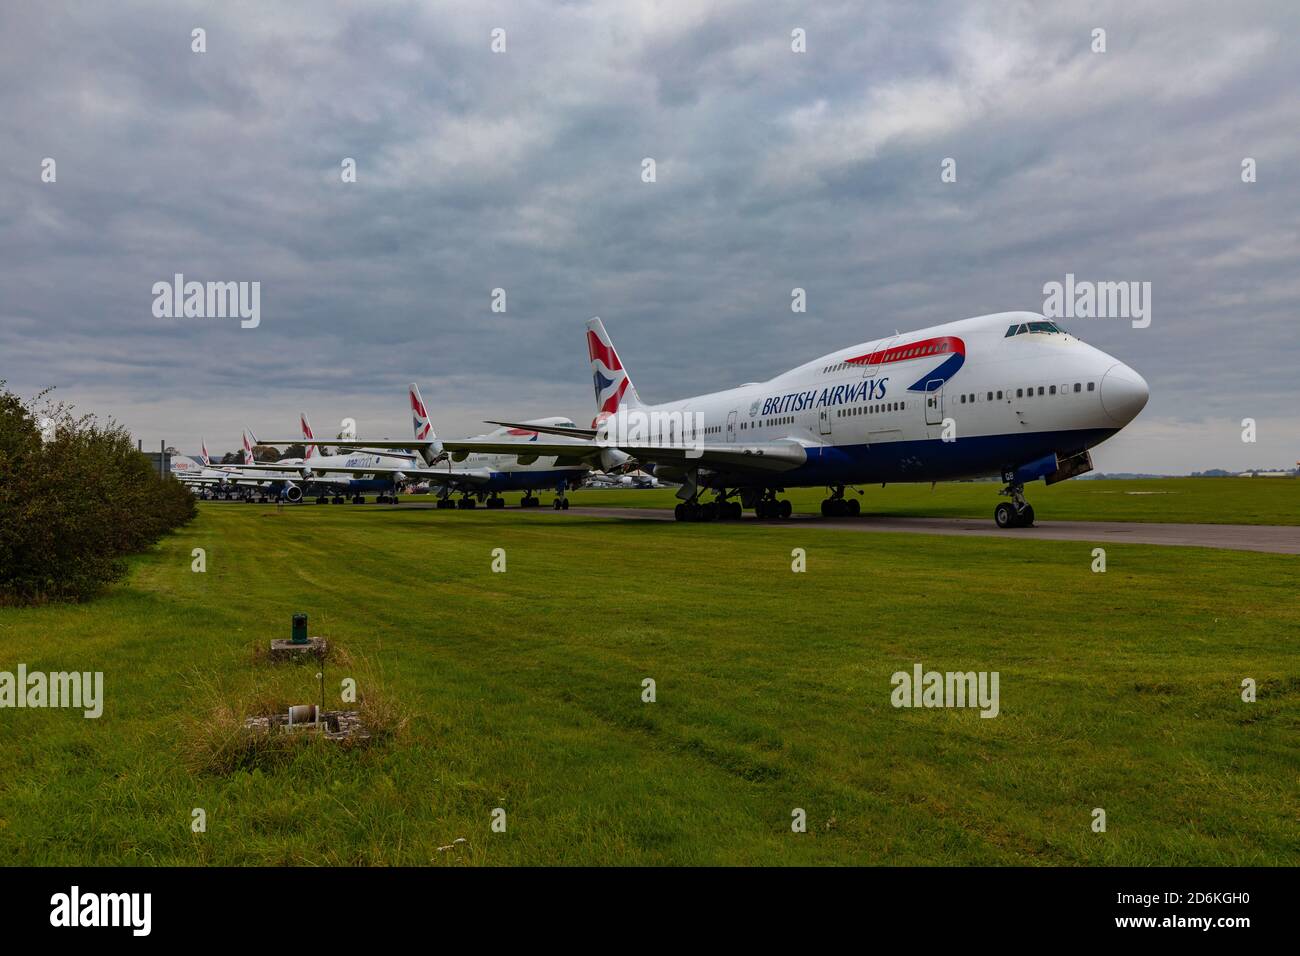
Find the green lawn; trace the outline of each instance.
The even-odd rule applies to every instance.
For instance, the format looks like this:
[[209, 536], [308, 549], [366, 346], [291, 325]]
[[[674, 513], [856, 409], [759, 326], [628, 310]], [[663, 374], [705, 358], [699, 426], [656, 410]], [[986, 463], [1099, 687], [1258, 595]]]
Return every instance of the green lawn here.
[[[0, 710], [0, 859], [11, 864], [927, 864], [1300, 864], [1300, 674], [1298, 558], [1224, 551], [1110, 546], [1106, 574], [1091, 573], [1091, 544], [877, 534], [729, 525], [632, 524], [568, 515], [329, 507], [214, 506], [135, 564], [129, 580], [90, 605], [0, 610], [0, 670], [104, 670], [107, 703], [99, 721], [66, 710]], [[312, 701], [315, 668], [259, 663], [249, 648], [286, 632], [297, 609], [353, 659], [326, 669], [331, 694], [348, 674], [410, 711], [410, 724], [394, 739], [364, 751], [306, 745], [288, 765], [222, 775], [186, 769], [193, 720], [224, 700]], [[938, 670], [992, 670], [1000, 673], [1001, 713], [892, 708], [890, 675], [917, 662]], [[992, 507], [992, 486], [940, 490], [957, 514], [970, 494]], [[1130, 508], [1111, 482], [1073, 485], [1110, 506]], [[1267, 513], [1251, 501], [1218, 502], [1237, 519]], [[207, 573], [191, 573], [191, 548], [207, 549]], [[793, 547], [807, 549], [807, 573], [790, 572]], [[794, 807], [807, 810], [808, 833], [790, 832]], [[1258, 703], [1240, 701], [1244, 677], [1258, 681]], [[193, 807], [207, 810], [208, 832], [191, 833]], [[492, 549], [505, 548], [508, 572], [491, 573]], [[1093, 807], [1106, 809], [1108, 832], [1091, 831]], [[490, 831], [494, 807], [507, 810], [507, 832]], [[640, 701], [644, 677], [657, 681], [657, 702]], [[1294, 492], [1270, 490], [1270, 509]], [[1047, 492], [1035, 506], [1051, 518]], [[458, 836], [469, 844], [440, 854]]]
[[[1071, 480], [1048, 487], [1037, 481], [1026, 486], [1026, 498], [1033, 504], [1039, 521], [1062, 520], [1123, 521], [1293, 525], [1300, 524], [1300, 480], [1281, 478], [1176, 478], [1121, 480]], [[860, 499], [863, 513], [896, 516], [970, 517], [991, 519], [1001, 485], [994, 481], [936, 484], [897, 484], [863, 487]], [[675, 490], [585, 489], [571, 494], [575, 504], [638, 507], [671, 507]], [[797, 511], [816, 513], [827, 492], [823, 489], [792, 489], [788, 495]]]

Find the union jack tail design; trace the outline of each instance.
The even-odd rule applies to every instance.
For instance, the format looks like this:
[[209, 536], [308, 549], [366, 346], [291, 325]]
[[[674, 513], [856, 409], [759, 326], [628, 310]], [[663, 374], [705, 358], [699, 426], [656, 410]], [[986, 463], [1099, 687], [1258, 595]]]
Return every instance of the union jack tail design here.
[[600, 318], [594, 316], [587, 324], [587, 344], [592, 370], [597, 409], [597, 415], [592, 427], [598, 427], [597, 423], [609, 416], [617, 413], [621, 407], [635, 407], [642, 404], [634, 387]]
[[303, 438], [306, 444], [306, 448], [304, 456], [304, 460], [311, 460], [315, 455], [317, 451], [317, 447], [314, 443], [314, 435], [305, 413], [300, 413], [300, 421]]
[[206, 467], [210, 466], [210, 458], [205, 441], [201, 438], [201, 457], [203, 466]]
[[246, 427], [243, 432], [243, 463], [247, 465], [255, 464], [255, 460], [253, 452], [253, 447], [255, 440], [249, 430]]
[[436, 438], [430, 419], [416, 383], [409, 383], [409, 398], [413, 421], [414, 436], [417, 441], [431, 441]]

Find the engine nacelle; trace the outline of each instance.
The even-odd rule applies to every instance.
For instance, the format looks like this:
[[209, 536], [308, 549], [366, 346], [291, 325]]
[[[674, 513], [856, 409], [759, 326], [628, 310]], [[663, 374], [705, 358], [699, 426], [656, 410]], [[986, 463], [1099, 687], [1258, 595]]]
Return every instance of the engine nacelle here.
[[435, 438], [431, 443], [420, 448], [419, 452], [427, 465], [432, 465], [438, 462], [444, 455], [444, 448], [442, 442]]
[[602, 469], [607, 472], [612, 472], [621, 469], [625, 464], [631, 460], [631, 456], [621, 450], [613, 448], [604, 448], [600, 450], [600, 458]]
[[301, 488], [289, 482], [286, 486], [284, 494], [287, 501], [294, 503], [301, 501], [303, 497], [303, 492]]

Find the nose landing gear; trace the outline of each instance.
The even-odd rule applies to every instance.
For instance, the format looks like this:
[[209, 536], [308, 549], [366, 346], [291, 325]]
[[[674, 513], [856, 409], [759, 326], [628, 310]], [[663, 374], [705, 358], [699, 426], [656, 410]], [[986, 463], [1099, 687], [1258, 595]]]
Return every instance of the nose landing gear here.
[[1010, 528], [1031, 527], [1034, 522], [1034, 509], [1025, 499], [1023, 493], [1023, 483], [1012, 482], [998, 493], [1012, 498], [1010, 502], [1004, 502], [997, 505], [994, 515], [997, 526], [1004, 529]]

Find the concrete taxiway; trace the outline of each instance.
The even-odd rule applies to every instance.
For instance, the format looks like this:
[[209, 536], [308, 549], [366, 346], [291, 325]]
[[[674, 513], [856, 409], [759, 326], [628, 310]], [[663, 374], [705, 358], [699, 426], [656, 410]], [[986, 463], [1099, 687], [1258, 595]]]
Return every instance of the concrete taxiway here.
[[[918, 517], [865, 516], [850, 518], [824, 518], [819, 515], [797, 513], [788, 519], [764, 519], [761, 524], [778, 527], [817, 528], [862, 532], [909, 533], [954, 536], [983, 536], [1020, 540], [1049, 540], [1166, 546], [1197, 547], [1285, 554], [1300, 554], [1300, 526], [1240, 525], [1133, 522], [1041, 521], [1031, 528], [1000, 530], [990, 517], [986, 519]], [[565, 520], [595, 518], [640, 521], [674, 521], [673, 513], [670, 509], [623, 507], [576, 507], [558, 512], [548, 507], [533, 509], [509, 509], [511, 513]], [[747, 516], [738, 523], [759, 522]], [[416, 503], [404, 507], [422, 507]]]

